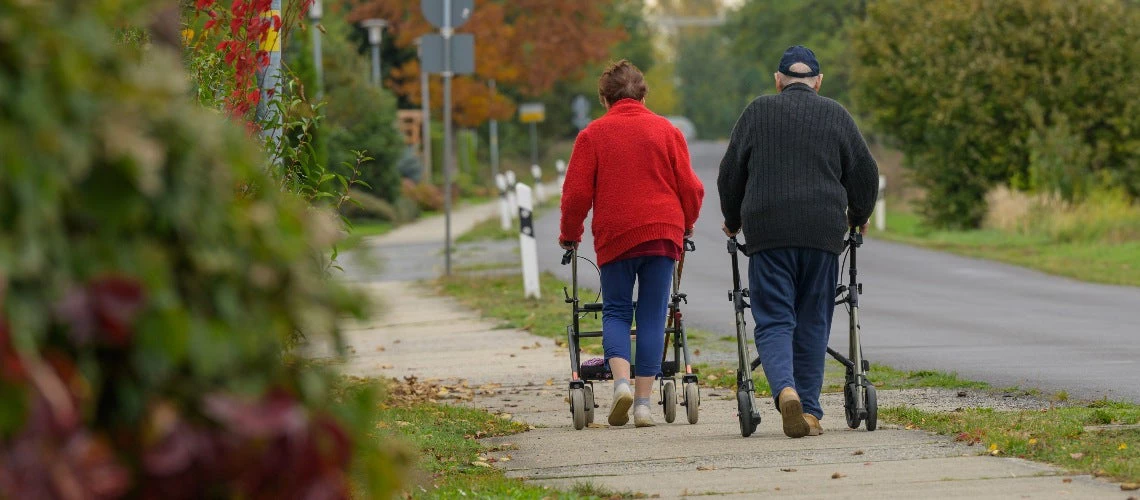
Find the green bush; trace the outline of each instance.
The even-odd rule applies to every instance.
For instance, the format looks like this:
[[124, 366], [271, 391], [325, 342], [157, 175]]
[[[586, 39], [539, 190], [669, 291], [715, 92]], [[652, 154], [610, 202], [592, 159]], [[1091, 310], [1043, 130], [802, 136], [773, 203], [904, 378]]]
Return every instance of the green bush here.
[[403, 140], [394, 126], [396, 119], [396, 101], [391, 93], [369, 82], [367, 60], [359, 55], [349, 40], [348, 33], [351, 28], [343, 19], [331, 17], [323, 23], [328, 31], [324, 46], [326, 73], [326, 117], [322, 128], [329, 157], [328, 166], [344, 174], [349, 174], [343, 163], [355, 163], [354, 151], [364, 151], [372, 160], [361, 164], [360, 180], [366, 183], [373, 194], [389, 202], [395, 202], [399, 195], [401, 185], [398, 164], [404, 148]]
[[907, 156], [918, 183], [929, 190], [923, 209], [930, 221], [942, 226], [977, 227], [984, 213], [985, 193], [994, 186], [1012, 183], [1041, 182], [1044, 188], [1075, 189], [1090, 176], [1107, 178], [1126, 189], [1132, 197], [1140, 196], [1140, 99], [1140, 50], [1140, 8], [1123, 0], [880, 0], [868, 4], [866, 18], [852, 30], [852, 48], [857, 60], [852, 79], [859, 108], [870, 115], [878, 131], [895, 137]]
[[[281, 498], [299, 496], [347, 497], [351, 490], [382, 499], [398, 486], [392, 456], [372, 438], [374, 409], [367, 390], [333, 394], [333, 377], [286, 361], [288, 345], [299, 331], [310, 341], [340, 342], [336, 323], [343, 314], [359, 310], [357, 298], [327, 278], [324, 258], [338, 232], [335, 220], [287, 193], [264, 171], [266, 161], [240, 128], [191, 102], [188, 83], [176, 52], [159, 43], [143, 48], [115, 42], [110, 26], [148, 25], [154, 2], [114, 0], [35, 2], [0, 0], [0, 479], [0, 498]], [[365, 480], [350, 486], [350, 476]]]

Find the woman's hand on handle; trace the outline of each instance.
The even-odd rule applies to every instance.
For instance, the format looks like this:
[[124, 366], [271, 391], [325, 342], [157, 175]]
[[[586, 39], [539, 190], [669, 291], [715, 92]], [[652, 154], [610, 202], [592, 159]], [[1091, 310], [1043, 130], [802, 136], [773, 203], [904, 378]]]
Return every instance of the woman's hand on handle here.
[[562, 249], [567, 250], [573, 250], [577, 249], [579, 242], [559, 240], [559, 245]]

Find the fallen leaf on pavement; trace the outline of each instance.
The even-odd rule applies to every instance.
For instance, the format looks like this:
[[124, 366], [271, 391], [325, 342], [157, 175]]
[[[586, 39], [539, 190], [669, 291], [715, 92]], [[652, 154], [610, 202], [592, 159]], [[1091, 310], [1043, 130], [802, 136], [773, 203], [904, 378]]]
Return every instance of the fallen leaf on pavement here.
[[510, 456], [508, 455], [499, 459], [499, 461], [503, 462], [512, 460]]
[[472, 465], [490, 468], [492, 466], [486, 462], [480, 461], [475, 461], [471, 462]]
[[380, 369], [392, 369], [393, 367], [393, 365], [387, 364], [382, 364], [381, 366], [380, 364]]
[[1084, 457], [1084, 453], [1080, 452], [1076, 453], [1072, 453], [1071, 452], [1070, 457], [1075, 460], [1079, 460]]
[[551, 386], [554, 384], [554, 380], [552, 377], [545, 382], [545, 385], [550, 386]]
[[566, 346], [566, 342], [561, 340], [555, 340], [555, 345], [558, 347], [564, 347]]
[[713, 466], [698, 466], [695, 470], [702, 471], [714, 470], [718, 468], [717, 467]]
[[1071, 478], [1063, 478], [1062, 481], [1064, 483], [1072, 483], [1073, 479]]
[[957, 397], [967, 397], [968, 394], [967, 391], [960, 391], [957, 393]]
[[834, 479], [839, 479], [847, 476], [845, 474], [838, 472], [836, 472], [832, 474], [831, 478]]
[[599, 423], [589, 423], [586, 427], [593, 428], [603, 428], [608, 427], [608, 425]]
[[853, 452], [852, 455], [863, 455], [865, 451], [861, 450], [857, 450]]
[[700, 349], [698, 348], [693, 351], [693, 353], [695, 356], [699, 356], [700, 354]]
[[790, 468], [781, 468], [780, 470], [783, 472], [796, 472], [797, 470], [798, 469]]
[[1121, 483], [1120, 487], [1122, 491], [1129, 491], [1140, 490], [1140, 483]]
[[1093, 472], [1092, 475], [1095, 477], [1103, 477], [1108, 475], [1108, 474], [1105, 470], [1101, 469], [1098, 470]]
[[912, 430], [915, 428], [914, 425], [910, 424], [907, 424], [904, 428], [907, 430]]
[[380, 345], [382, 346], [378, 346], [376, 350], [379, 352], [383, 352], [386, 350], [384, 346]]
[[514, 353], [510, 354], [510, 357], [516, 357], [516, 354], [512, 354]]

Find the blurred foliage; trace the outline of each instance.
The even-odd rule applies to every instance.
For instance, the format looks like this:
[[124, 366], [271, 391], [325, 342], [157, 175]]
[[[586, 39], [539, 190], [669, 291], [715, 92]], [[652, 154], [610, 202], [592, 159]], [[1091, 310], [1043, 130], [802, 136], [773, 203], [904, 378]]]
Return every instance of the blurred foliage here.
[[739, 56], [719, 33], [711, 31], [682, 38], [676, 65], [677, 74], [681, 82], [680, 89], [682, 114], [693, 121], [699, 138], [714, 139], [728, 136], [744, 107], [757, 95], [768, 89], [774, 92], [770, 77], [755, 63], [740, 61]]
[[190, 88], [175, 49], [164, 43], [117, 43], [112, 26], [145, 26], [161, 15], [165, 2], [106, 0], [35, 2], [0, 0], [0, 241], [0, 496], [10, 498], [110, 498], [114, 497], [227, 498], [347, 497], [350, 490], [381, 499], [399, 485], [398, 457], [375, 441], [372, 396], [366, 391], [334, 395], [331, 375], [288, 362], [287, 348], [301, 331], [308, 342], [339, 342], [337, 323], [342, 314], [361, 311], [359, 299], [326, 277], [324, 257], [339, 232], [334, 218], [287, 191], [265, 171], [265, 158], [236, 125], [190, 101]]
[[918, 183], [928, 191], [920, 210], [928, 221], [940, 227], [977, 228], [986, 213], [985, 196], [992, 186], [1007, 184], [1023, 189], [1057, 192], [1070, 199], [1079, 199], [1097, 178], [1124, 188], [1133, 197], [1140, 195], [1140, 101], [1134, 98], [1140, 91], [1140, 9], [1119, 0], [1059, 0], [958, 1], [881, 0], [868, 4], [867, 19], [854, 29], [852, 50], [858, 60], [853, 73], [856, 97], [879, 131], [895, 137]]

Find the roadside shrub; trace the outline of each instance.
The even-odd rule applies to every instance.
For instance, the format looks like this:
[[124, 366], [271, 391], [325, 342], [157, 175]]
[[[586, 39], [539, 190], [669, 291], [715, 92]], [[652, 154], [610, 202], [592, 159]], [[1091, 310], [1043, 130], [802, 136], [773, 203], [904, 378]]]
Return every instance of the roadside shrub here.
[[860, 109], [869, 114], [877, 131], [894, 137], [907, 155], [918, 184], [929, 191], [922, 208], [927, 220], [939, 226], [977, 227], [985, 215], [985, 196], [991, 187], [1010, 184], [1058, 192], [1074, 201], [1091, 188], [1088, 178], [1108, 178], [1134, 198], [1140, 196], [1140, 99], [1140, 50], [1140, 8], [1124, 0], [882, 0], [868, 3], [865, 18], [852, 29], [852, 49], [857, 61], [853, 72], [854, 94]]
[[415, 183], [408, 179], [402, 180], [402, 196], [416, 203], [420, 210], [429, 211], [438, 211], [443, 209], [444, 205], [443, 193], [437, 186], [426, 183]]
[[334, 376], [289, 362], [288, 347], [299, 331], [310, 341], [340, 342], [337, 324], [342, 315], [361, 311], [357, 297], [327, 278], [323, 256], [338, 235], [335, 219], [288, 193], [265, 172], [266, 161], [241, 128], [192, 102], [179, 55], [160, 41], [147, 48], [115, 43], [110, 26], [147, 25], [153, 12], [176, 3], [121, 0], [0, 2], [0, 224], [0, 498], [346, 498], [352, 492], [385, 499], [399, 484], [398, 457], [372, 437], [374, 404], [368, 391], [333, 394]]

